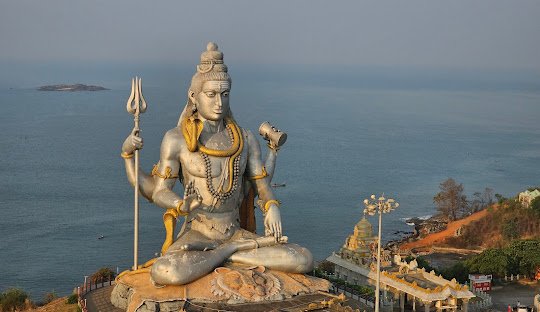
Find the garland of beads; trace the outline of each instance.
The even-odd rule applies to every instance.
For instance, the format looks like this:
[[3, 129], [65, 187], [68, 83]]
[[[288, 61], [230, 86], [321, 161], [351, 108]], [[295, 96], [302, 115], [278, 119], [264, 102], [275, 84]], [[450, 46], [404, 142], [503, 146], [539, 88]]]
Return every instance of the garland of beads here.
[[[240, 161], [241, 155], [238, 155], [234, 160], [233, 166], [232, 187], [228, 192], [222, 192], [222, 190], [216, 190], [213, 184], [211, 170], [211, 163], [209, 155], [199, 150], [199, 154], [200, 154], [205, 164], [206, 176], [206, 182], [208, 190], [214, 198], [219, 200], [223, 203], [227, 199], [232, 196], [238, 187], [238, 183], [240, 168]], [[232, 142], [233, 138], [232, 129], [227, 125], [228, 134]]]

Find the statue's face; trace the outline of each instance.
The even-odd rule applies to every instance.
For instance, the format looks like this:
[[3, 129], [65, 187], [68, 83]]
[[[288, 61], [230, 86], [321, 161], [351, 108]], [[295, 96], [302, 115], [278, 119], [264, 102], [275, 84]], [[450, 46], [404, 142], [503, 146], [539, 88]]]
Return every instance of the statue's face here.
[[201, 90], [198, 94], [190, 94], [191, 99], [195, 104], [199, 113], [199, 116], [207, 120], [216, 121], [222, 120], [229, 110], [229, 101], [230, 83], [227, 81], [207, 81], [203, 83]]

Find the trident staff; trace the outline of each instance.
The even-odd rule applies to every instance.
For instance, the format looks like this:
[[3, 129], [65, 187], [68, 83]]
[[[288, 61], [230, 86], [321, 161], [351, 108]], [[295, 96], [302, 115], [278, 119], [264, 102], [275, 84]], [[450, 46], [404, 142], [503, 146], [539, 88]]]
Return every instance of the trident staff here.
[[[134, 125], [133, 134], [138, 136], [140, 131], [139, 124], [139, 114], [146, 112], [147, 105], [142, 93], [142, 83], [141, 78], [137, 77], [132, 78], [132, 84], [131, 93], [128, 99], [126, 108], [127, 108], [128, 113], [134, 115]], [[134, 261], [133, 270], [137, 270], [138, 266], [138, 235], [139, 213], [139, 204], [138, 200], [139, 194], [139, 149], [134, 150], [135, 156], [135, 176], [134, 199]]]

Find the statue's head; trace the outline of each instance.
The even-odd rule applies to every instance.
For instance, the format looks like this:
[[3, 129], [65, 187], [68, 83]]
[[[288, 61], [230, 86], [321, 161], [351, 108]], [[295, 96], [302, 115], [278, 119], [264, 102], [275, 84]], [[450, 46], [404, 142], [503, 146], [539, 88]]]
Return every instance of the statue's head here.
[[[197, 72], [193, 75], [188, 93], [188, 102], [185, 112], [185, 117], [189, 117], [195, 114], [206, 119], [213, 120], [222, 119], [227, 116], [231, 116], [228, 100], [228, 97], [231, 86], [231, 78], [227, 71], [227, 67], [223, 61], [223, 54], [215, 43], [211, 42], [207, 44], [207, 50], [202, 53], [200, 59], [200, 63], [197, 67]], [[222, 108], [217, 107], [220, 104]]]

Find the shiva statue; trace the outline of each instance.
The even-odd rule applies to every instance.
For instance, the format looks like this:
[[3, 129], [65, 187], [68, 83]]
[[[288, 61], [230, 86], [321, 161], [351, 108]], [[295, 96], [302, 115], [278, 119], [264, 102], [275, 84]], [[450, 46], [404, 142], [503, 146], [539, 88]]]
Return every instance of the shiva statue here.
[[[187, 103], [180, 116], [177, 126], [166, 132], [162, 141], [159, 161], [149, 176], [139, 169], [139, 190], [142, 196], [166, 210], [164, 219], [167, 235], [161, 254], [151, 265], [150, 275], [154, 285], [183, 285], [201, 278], [224, 263], [249, 267], [258, 266], [290, 273], [305, 273], [313, 270], [313, 258], [308, 249], [287, 242], [287, 237], [283, 235], [279, 203], [271, 190], [269, 173], [273, 173], [277, 145], [270, 143], [270, 169], [266, 168], [261, 158], [260, 146], [255, 136], [249, 130], [241, 128], [234, 119], [229, 102], [231, 78], [223, 61], [223, 54], [214, 43], [210, 42], [201, 57], [189, 89]], [[127, 176], [131, 184], [135, 184], [135, 164], [133, 156], [135, 150], [142, 149], [144, 143], [137, 128], [123, 142], [122, 150]], [[254, 196], [264, 215], [265, 237], [254, 234]], [[183, 225], [175, 240], [172, 235], [178, 217], [184, 217]], [[184, 196], [174, 193], [173, 188], [177, 179], [183, 184]]]

